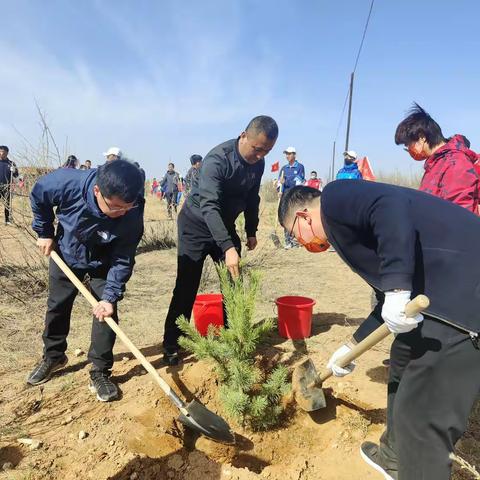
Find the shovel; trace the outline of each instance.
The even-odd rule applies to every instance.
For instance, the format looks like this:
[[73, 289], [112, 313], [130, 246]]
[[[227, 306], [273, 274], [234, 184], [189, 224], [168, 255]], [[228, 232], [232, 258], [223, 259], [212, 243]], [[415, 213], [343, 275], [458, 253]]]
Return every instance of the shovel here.
[[[307, 359], [295, 368], [292, 377], [292, 385], [298, 405], [305, 411], [310, 412], [318, 410], [326, 407], [326, 402], [325, 395], [321, 387], [324, 381], [333, 375], [331, 368], [326, 370], [319, 375], [311, 359]], [[383, 324], [367, 337], [352, 348], [350, 352], [335, 363], [340, 367], [347, 365], [384, 339], [391, 333], [386, 324]], [[407, 317], [412, 317], [429, 307], [429, 298], [424, 295], [419, 295], [406, 305], [405, 312]]]
[[[187, 404], [181, 400], [166, 382], [160, 376], [153, 366], [136, 347], [111, 317], [105, 317], [104, 320], [151, 375], [163, 391], [180, 411], [179, 420], [186, 426], [198, 432], [215, 441], [226, 444], [235, 444], [235, 437], [228, 424], [219, 416], [209, 410], [205, 406], [194, 400]], [[83, 284], [75, 275], [54, 250], [50, 255], [53, 260], [63, 272], [72, 282], [89, 303], [94, 307], [99, 303]]]

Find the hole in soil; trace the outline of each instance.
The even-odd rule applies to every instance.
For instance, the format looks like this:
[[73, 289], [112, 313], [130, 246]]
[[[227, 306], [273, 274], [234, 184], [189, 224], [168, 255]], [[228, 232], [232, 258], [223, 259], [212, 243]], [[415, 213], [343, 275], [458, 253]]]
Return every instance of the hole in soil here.
[[242, 453], [234, 457], [233, 462], [232, 460], [232, 465], [237, 468], [246, 468], [251, 471], [255, 473], [260, 474], [263, 470], [265, 468], [271, 464], [266, 461], [252, 455]]
[[23, 457], [23, 455], [19, 448], [12, 446], [8, 446], [0, 449], [0, 469], [4, 463], [11, 463], [15, 468], [19, 464]]

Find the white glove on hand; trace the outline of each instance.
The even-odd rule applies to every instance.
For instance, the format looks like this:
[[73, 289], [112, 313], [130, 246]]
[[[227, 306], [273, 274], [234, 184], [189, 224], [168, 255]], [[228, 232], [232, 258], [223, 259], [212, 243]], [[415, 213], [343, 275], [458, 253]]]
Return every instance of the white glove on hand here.
[[419, 314], [414, 317], [406, 317], [405, 312], [406, 304], [410, 301], [411, 293], [410, 291], [390, 291], [385, 293], [385, 298], [382, 310], [382, 317], [390, 331], [395, 334], [408, 332], [417, 327], [420, 322], [424, 319], [423, 315]]
[[340, 367], [335, 364], [338, 360], [347, 354], [351, 351], [350, 347], [346, 345], [342, 345], [339, 349], [336, 350], [329, 360], [327, 364], [327, 368], [331, 369], [334, 376], [338, 377], [342, 377], [352, 373], [355, 367], [355, 363], [351, 363], [343, 367], [344, 368]]

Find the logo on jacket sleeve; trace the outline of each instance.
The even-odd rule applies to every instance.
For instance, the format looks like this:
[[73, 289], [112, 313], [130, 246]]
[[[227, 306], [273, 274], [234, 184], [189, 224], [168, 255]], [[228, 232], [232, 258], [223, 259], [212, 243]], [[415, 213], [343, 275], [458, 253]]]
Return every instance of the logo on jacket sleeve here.
[[97, 231], [97, 235], [100, 236], [103, 240], [107, 241], [109, 239], [110, 235], [108, 232], [102, 231]]

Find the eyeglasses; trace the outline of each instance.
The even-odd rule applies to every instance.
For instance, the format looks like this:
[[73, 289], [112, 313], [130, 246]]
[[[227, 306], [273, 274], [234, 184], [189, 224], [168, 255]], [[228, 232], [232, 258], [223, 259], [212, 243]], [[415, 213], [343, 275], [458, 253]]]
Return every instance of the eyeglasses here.
[[100, 194], [102, 198], [110, 212], [124, 212], [129, 211], [135, 208], [138, 208], [138, 203], [133, 204], [133, 205], [128, 207], [112, 208], [103, 195], [101, 191], [100, 190]]

